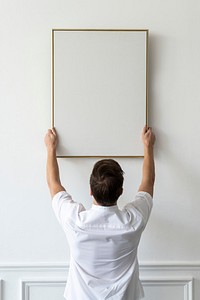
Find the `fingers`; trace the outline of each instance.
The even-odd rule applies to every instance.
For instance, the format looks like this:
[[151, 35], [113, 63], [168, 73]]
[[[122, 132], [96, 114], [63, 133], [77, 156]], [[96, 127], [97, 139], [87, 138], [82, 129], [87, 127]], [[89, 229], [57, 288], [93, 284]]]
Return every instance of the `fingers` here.
[[145, 125], [142, 131], [142, 134], [145, 134], [147, 130], [148, 126], [147, 128], [147, 125]]
[[48, 129], [48, 130], [47, 134], [57, 136], [56, 130], [54, 126], [52, 129]]
[[150, 132], [152, 132], [152, 127], [147, 127], [149, 126], [145, 125], [142, 131], [142, 135], [144, 135]]
[[152, 129], [153, 128], [149, 127], [146, 133], [147, 133], [148, 136], [152, 135]]
[[56, 135], [57, 135], [55, 127], [53, 127], [52, 130], [53, 134]]
[[56, 148], [56, 147], [58, 143], [58, 139], [57, 134], [55, 128], [51, 128], [50, 130], [49, 128], [45, 136], [44, 140], [47, 147], [48, 148]]
[[152, 144], [152, 145], [154, 144], [156, 139], [154, 134], [152, 130], [152, 127], [148, 127], [147, 125], [145, 126], [144, 127], [142, 131], [142, 139], [143, 143], [147, 145]]

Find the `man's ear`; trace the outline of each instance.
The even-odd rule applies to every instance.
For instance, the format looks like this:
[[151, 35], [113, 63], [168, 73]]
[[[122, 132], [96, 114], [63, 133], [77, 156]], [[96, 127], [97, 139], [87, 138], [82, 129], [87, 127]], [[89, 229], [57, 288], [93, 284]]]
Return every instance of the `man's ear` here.
[[121, 196], [123, 193], [123, 187], [121, 187], [119, 191], [120, 192], [119, 196]]

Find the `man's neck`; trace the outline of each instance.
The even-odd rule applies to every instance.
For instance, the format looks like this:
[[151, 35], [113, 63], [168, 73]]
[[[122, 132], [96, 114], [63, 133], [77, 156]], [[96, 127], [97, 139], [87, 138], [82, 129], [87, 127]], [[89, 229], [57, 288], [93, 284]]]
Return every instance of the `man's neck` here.
[[[94, 198], [93, 200], [93, 204], [99, 206], [104, 206], [106, 205], [102, 205], [98, 203]], [[111, 205], [107, 205], [107, 207], [109, 207], [117, 205], [117, 202]]]

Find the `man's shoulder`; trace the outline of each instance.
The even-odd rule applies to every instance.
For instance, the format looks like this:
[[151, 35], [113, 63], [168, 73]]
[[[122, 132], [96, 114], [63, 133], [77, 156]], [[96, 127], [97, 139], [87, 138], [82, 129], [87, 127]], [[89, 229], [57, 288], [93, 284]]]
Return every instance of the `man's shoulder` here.
[[142, 218], [145, 224], [146, 224], [149, 218], [152, 208], [153, 204], [153, 200], [152, 196], [148, 193], [146, 192], [140, 191], [135, 195], [135, 199], [124, 206], [123, 210], [127, 211], [131, 214], [135, 216], [140, 215]]
[[75, 202], [70, 194], [66, 191], [60, 191], [53, 197], [52, 202], [52, 207], [58, 219], [62, 219], [63, 222], [65, 218], [66, 219], [71, 217], [74, 218], [82, 211], [85, 211], [85, 208], [82, 203]]

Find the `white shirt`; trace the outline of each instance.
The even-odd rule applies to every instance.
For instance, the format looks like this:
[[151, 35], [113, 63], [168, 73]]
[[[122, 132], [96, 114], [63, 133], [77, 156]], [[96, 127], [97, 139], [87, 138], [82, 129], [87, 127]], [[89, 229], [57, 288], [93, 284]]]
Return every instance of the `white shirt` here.
[[85, 210], [83, 205], [73, 201], [71, 196], [66, 192], [60, 192], [53, 197], [52, 205], [56, 216], [66, 234], [70, 246], [71, 256], [69, 274], [64, 295], [67, 300], [136, 300], [141, 299], [144, 295], [142, 286], [139, 279], [139, 268], [137, 256], [137, 250], [140, 239], [149, 217], [152, 206], [152, 197], [147, 193], [139, 191], [136, 195], [135, 200], [125, 205], [121, 211], [117, 205], [108, 207], [95, 205], [93, 204], [91, 209]]

